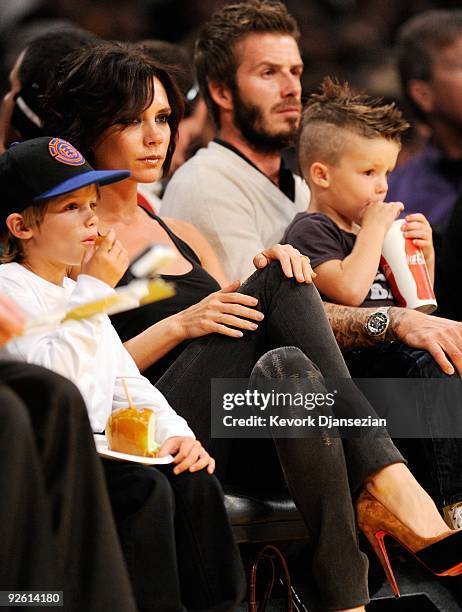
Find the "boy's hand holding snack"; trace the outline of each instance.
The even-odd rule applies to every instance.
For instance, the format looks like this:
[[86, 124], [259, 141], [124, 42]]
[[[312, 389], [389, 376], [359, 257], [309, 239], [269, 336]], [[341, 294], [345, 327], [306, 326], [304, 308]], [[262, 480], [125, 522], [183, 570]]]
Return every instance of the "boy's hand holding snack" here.
[[99, 245], [90, 249], [84, 256], [81, 264], [80, 273], [89, 275], [99, 279], [114, 288], [127, 269], [129, 264], [129, 259], [126, 251], [120, 241], [116, 240], [115, 230], [110, 229]]
[[405, 237], [406, 238], [412, 239], [413, 244], [422, 250], [431, 278], [433, 278], [434, 272], [434, 266], [435, 256], [432, 235], [432, 229], [428, 221], [424, 215], [420, 213], [416, 213], [405, 216], [405, 222], [401, 227]]
[[388, 202], [378, 201], [376, 202], [371, 202], [366, 208], [363, 214], [361, 222], [361, 228], [363, 231], [366, 227], [377, 226], [383, 229], [383, 234], [384, 236], [392, 224], [398, 217], [404, 208], [403, 202]]
[[317, 266], [315, 270], [318, 274], [316, 283], [320, 291], [329, 299], [337, 303], [352, 306], [360, 306], [367, 296], [378, 270], [383, 240], [388, 229], [398, 216], [405, 206], [400, 202], [386, 203], [382, 201], [368, 203], [362, 215], [361, 226], [351, 253], [342, 260], [335, 259], [329, 260]]

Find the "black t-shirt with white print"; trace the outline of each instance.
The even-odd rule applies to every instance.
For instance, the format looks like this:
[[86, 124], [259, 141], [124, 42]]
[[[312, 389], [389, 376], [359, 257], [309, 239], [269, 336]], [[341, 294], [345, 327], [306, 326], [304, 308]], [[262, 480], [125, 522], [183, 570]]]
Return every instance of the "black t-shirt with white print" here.
[[[342, 230], [329, 217], [322, 213], [304, 213], [297, 214], [285, 232], [282, 242], [291, 244], [301, 252], [309, 257], [313, 269], [324, 262], [332, 260], [343, 260], [352, 252], [356, 238], [355, 234]], [[361, 307], [372, 307], [391, 306], [395, 305], [390, 287], [382, 271], [379, 269], [368, 293]], [[320, 295], [324, 301], [333, 301], [327, 297]]]

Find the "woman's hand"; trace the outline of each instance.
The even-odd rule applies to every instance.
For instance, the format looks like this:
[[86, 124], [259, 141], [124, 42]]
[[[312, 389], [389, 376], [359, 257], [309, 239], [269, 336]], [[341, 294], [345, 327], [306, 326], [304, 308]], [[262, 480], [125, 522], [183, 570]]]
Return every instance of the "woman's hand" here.
[[401, 227], [405, 237], [411, 239], [414, 245], [421, 249], [424, 255], [427, 264], [434, 262], [434, 252], [432, 234], [432, 229], [428, 221], [424, 215], [420, 213], [406, 215], [405, 220]]
[[127, 252], [118, 239], [117, 241], [115, 233], [113, 229], [110, 229], [101, 243], [98, 247], [93, 247], [84, 255], [79, 273], [90, 275], [106, 283], [111, 287], [115, 287], [129, 265], [129, 260]]
[[215, 461], [202, 446], [200, 442], [190, 437], [185, 437], [180, 436], [168, 438], [163, 444], [158, 454], [158, 458], [170, 454], [174, 456], [174, 463], [177, 464], [173, 471], [177, 475], [187, 470], [194, 472], [207, 468], [207, 473], [212, 474], [215, 468]]
[[295, 278], [298, 282], [310, 284], [317, 275], [311, 268], [310, 261], [308, 257], [302, 254], [295, 248], [291, 245], [287, 244], [285, 245], [277, 244], [269, 248], [264, 250], [256, 255], [252, 261], [257, 269], [263, 269], [270, 262], [274, 260], [278, 260], [286, 277], [291, 278]]
[[235, 281], [231, 285], [211, 294], [196, 304], [175, 315], [178, 333], [181, 341], [198, 337], [213, 333], [217, 333], [236, 338], [243, 337], [243, 332], [239, 330], [256, 330], [258, 325], [255, 321], [260, 322], [265, 316], [254, 308], [259, 301], [254, 297], [236, 292], [240, 285], [239, 281]]

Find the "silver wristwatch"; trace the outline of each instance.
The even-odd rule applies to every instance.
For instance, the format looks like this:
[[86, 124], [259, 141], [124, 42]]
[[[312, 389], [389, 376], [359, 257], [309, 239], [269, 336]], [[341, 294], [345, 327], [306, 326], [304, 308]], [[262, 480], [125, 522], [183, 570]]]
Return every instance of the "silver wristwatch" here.
[[377, 340], [384, 340], [390, 323], [389, 307], [380, 307], [369, 315], [364, 325], [365, 330], [369, 336]]

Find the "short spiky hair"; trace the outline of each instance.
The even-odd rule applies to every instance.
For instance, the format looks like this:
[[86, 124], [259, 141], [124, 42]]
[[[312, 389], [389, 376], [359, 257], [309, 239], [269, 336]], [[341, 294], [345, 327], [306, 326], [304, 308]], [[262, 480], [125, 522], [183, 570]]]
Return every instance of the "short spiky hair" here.
[[400, 143], [402, 134], [409, 126], [394, 103], [384, 104], [382, 98], [373, 98], [363, 93], [354, 95], [347, 82], [343, 84], [327, 76], [322, 83], [319, 92], [310, 96], [303, 110], [298, 139], [298, 153], [300, 168], [304, 171], [316, 161], [323, 161], [333, 165], [337, 163], [342, 154], [348, 139], [348, 133], [353, 133], [368, 138], [382, 137]]
[[236, 43], [246, 35], [254, 33], [274, 33], [291, 36], [298, 41], [300, 34], [296, 21], [288, 12], [286, 6], [278, 0], [249, 0], [246, 2], [232, 3], [225, 6], [214, 14], [203, 28], [196, 43], [195, 56], [196, 70], [200, 88], [216, 126], [219, 127], [219, 117], [218, 108], [209, 95], [208, 82], [213, 82], [234, 89], [235, 85], [235, 77], [238, 66], [238, 59], [235, 53]]

